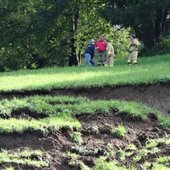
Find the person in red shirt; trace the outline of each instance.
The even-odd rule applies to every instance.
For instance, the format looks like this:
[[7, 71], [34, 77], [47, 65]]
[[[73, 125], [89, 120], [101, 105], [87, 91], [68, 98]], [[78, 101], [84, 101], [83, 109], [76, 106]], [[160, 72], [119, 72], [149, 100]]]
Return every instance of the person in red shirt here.
[[104, 35], [99, 35], [99, 39], [97, 40], [95, 45], [96, 53], [98, 64], [99, 65], [104, 65], [104, 63], [106, 59], [106, 52], [107, 44], [103, 36]]

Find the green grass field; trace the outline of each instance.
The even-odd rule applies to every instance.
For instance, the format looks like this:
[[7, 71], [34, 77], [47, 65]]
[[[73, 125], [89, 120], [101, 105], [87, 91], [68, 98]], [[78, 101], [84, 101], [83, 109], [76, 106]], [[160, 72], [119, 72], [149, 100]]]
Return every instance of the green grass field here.
[[[25, 169], [35, 169], [39, 170], [45, 168], [64, 167], [83, 170], [111, 170], [115, 169], [122, 170], [128, 169], [135, 170], [141, 167], [148, 169], [168, 169], [170, 165], [170, 158], [168, 154], [170, 143], [170, 116], [155, 109], [151, 108], [144, 104], [132, 101], [112, 100], [90, 100], [89, 98], [66, 96], [56, 96], [51, 93], [51, 96], [40, 94], [29, 96], [14, 96], [10, 96], [10, 92], [15, 91], [43, 90], [85, 88], [102, 87], [109, 86], [132, 85], [160, 83], [170, 83], [170, 55], [159, 56], [144, 58], [139, 58], [139, 65], [128, 66], [125, 60], [115, 60], [115, 67], [93, 67], [89, 66], [87, 70], [83, 67], [49, 68], [37, 70], [24, 70], [13, 72], [0, 73], [0, 93], [5, 92], [9, 92], [5, 99], [1, 98], [0, 103], [0, 138], [0, 146], [0, 169], [6, 170]], [[95, 160], [95, 163], [90, 166], [88, 164], [90, 159]], [[91, 149], [90, 147], [91, 141], [93, 144]]]
[[48, 90], [56, 88], [61, 89], [65, 88], [96, 87], [123, 85], [149, 84], [162, 82], [166, 82], [170, 81], [170, 54], [166, 54], [168, 55], [143, 58], [139, 58], [139, 64], [134, 66], [129, 67], [126, 63], [126, 61], [115, 61], [115, 65], [113, 68], [107, 67], [96, 67], [94, 68], [90, 67], [86, 70], [83, 66], [79, 67], [53, 68], [49, 68], [37, 70], [32, 70], [30, 71], [26, 70], [13, 72], [3, 73], [0, 74], [0, 91], [8, 91], [27, 90], [44, 89]]

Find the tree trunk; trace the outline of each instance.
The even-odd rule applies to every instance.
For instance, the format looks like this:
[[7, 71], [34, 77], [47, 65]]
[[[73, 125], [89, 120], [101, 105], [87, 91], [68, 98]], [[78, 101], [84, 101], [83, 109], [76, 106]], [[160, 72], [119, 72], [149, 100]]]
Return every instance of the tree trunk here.
[[79, 9], [75, 9], [77, 10], [73, 11], [72, 18], [72, 22], [71, 37], [71, 53], [69, 57], [69, 66], [78, 65], [78, 58], [76, 52], [76, 47], [75, 42], [76, 44], [76, 38], [77, 28], [79, 16]]
[[167, 15], [167, 11], [163, 9], [159, 9], [158, 11], [157, 9], [155, 24], [155, 39], [157, 43], [162, 37], [165, 26], [165, 23]]

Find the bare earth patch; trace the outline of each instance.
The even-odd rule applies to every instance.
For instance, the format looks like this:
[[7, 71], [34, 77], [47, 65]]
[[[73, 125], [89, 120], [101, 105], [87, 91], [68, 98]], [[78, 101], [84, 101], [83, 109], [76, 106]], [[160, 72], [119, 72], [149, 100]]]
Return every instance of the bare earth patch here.
[[[51, 161], [48, 167], [38, 168], [27, 166], [12, 164], [1, 164], [0, 167], [3, 168], [12, 165], [12, 166], [22, 170], [29, 169], [60, 170], [81, 169], [79, 164], [72, 166], [69, 163], [72, 158], [66, 154], [69, 152], [77, 155], [77, 162], [82, 162], [90, 167], [95, 167], [96, 159], [102, 156], [107, 157], [108, 161], [116, 160], [126, 167], [135, 162], [137, 166], [144, 162], [145, 160], [150, 161], [154, 161], [157, 157], [162, 156], [170, 156], [170, 146], [165, 144], [161, 143], [157, 146], [160, 150], [156, 153], [149, 153], [145, 155], [138, 160], [134, 161], [135, 156], [139, 155], [139, 151], [146, 148], [147, 141], [151, 139], [155, 139], [164, 138], [168, 139], [170, 136], [170, 128], [163, 128], [159, 126], [157, 121], [154, 117], [150, 116], [145, 120], [133, 120], [110, 113], [106, 115], [98, 114], [100, 115], [83, 115], [76, 118], [82, 123], [82, 127], [79, 131], [82, 135], [83, 142], [79, 144], [71, 140], [70, 136], [75, 130], [62, 129], [54, 134], [49, 136], [44, 137], [37, 134], [32, 133], [0, 135], [0, 145], [1, 149], [10, 150], [14, 150], [22, 148], [28, 148], [34, 150], [38, 149], [43, 151], [51, 155]], [[118, 138], [113, 135], [112, 132], [118, 125], [123, 125], [126, 129], [126, 134], [122, 138]], [[128, 152], [128, 148], [131, 143], [137, 148], [132, 153], [132, 155], [127, 155], [123, 161], [120, 157], [120, 151]], [[110, 155], [110, 152], [113, 152], [113, 155]]]
[[108, 100], [112, 99], [116, 99], [128, 101], [134, 101], [142, 103], [159, 110], [165, 113], [170, 113], [170, 83], [165, 83], [167, 84], [160, 84], [140, 85], [133, 86], [131, 85], [126, 85], [115, 87], [102, 87], [96, 88], [98, 87], [88, 88], [67, 89], [58, 89], [47, 91], [49, 90], [43, 90], [23, 91], [2, 92], [1, 91], [0, 96], [1, 98], [22, 97], [37, 95], [46, 95], [57, 96], [62, 95], [75, 96], [79, 96], [86, 97], [93, 100], [100, 99]]

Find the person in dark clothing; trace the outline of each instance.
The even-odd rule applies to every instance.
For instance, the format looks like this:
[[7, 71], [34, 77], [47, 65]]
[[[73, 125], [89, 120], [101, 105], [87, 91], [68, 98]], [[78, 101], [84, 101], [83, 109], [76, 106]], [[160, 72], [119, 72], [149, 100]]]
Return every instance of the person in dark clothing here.
[[86, 67], [91, 63], [93, 67], [95, 64], [93, 58], [94, 58], [95, 46], [95, 40], [93, 39], [91, 39], [89, 44], [86, 49], [85, 54], [85, 61]]

